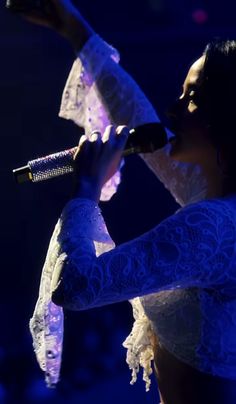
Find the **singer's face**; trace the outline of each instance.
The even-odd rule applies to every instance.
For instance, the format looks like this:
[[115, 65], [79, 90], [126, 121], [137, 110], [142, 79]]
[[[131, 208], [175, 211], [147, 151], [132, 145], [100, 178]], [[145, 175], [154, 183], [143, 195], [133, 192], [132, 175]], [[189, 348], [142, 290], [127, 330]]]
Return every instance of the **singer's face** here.
[[172, 158], [179, 161], [195, 163], [200, 163], [204, 161], [209, 155], [213, 151], [213, 147], [209, 137], [209, 130], [206, 117], [201, 106], [204, 102], [204, 95], [202, 89], [202, 74], [205, 58], [203, 55], [191, 67], [184, 82], [182, 93], [171, 108], [169, 109], [168, 116], [170, 120], [170, 128], [176, 136], [176, 139], [171, 141], [172, 148], [170, 154]]

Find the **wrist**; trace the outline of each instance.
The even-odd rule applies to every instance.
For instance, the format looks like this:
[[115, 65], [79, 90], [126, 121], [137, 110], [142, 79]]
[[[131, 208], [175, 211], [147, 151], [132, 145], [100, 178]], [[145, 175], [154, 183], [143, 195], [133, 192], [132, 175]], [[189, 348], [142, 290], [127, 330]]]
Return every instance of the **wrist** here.
[[64, 30], [64, 35], [71, 45], [76, 53], [82, 50], [82, 49], [85, 44], [89, 39], [95, 33], [93, 30], [85, 20], [78, 14], [71, 19], [70, 20], [67, 27]]
[[99, 203], [101, 192], [101, 186], [100, 186], [96, 183], [92, 183], [92, 182], [86, 179], [80, 179], [79, 181], [77, 180], [75, 185], [73, 194], [73, 198], [82, 198], [89, 199], [97, 203]]

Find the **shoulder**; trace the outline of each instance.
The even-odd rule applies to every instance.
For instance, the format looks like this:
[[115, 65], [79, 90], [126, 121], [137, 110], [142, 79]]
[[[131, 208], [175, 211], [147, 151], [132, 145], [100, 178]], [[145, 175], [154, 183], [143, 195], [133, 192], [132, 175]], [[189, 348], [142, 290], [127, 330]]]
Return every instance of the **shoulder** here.
[[157, 236], [158, 246], [161, 246], [160, 251], [168, 252], [168, 256], [174, 257], [172, 261], [178, 262], [182, 270], [194, 269], [208, 272], [210, 267], [212, 270], [212, 275], [215, 281], [216, 271], [219, 271], [219, 276], [222, 276], [222, 268], [227, 268], [235, 254], [236, 230], [236, 226], [232, 211], [229, 205], [220, 199], [211, 199], [190, 204], [185, 207], [180, 209], [173, 215], [164, 220], [157, 228]]
[[[160, 223], [158, 227], [159, 232], [164, 233], [170, 237], [177, 239], [181, 238], [182, 241], [188, 239], [196, 242], [204, 239], [207, 243], [209, 237], [213, 241], [228, 240], [231, 244], [236, 242], [236, 213], [229, 204], [229, 203], [220, 198], [218, 199], [210, 199], [190, 204], [176, 211], [177, 212]], [[235, 210], [236, 208], [236, 201], [235, 203]]]
[[232, 205], [229, 201], [219, 198], [215, 198], [213, 199], [208, 199], [193, 203], [179, 209], [173, 216], [180, 217], [184, 218], [191, 223], [201, 220], [207, 220], [209, 221], [216, 220], [216, 222], [231, 221], [234, 226], [236, 225], [236, 200], [235, 203], [235, 210]]

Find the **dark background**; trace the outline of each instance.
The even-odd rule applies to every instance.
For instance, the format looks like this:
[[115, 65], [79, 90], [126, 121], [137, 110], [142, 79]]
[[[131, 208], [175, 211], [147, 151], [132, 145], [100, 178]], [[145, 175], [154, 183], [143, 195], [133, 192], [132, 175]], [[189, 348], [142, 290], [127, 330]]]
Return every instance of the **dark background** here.
[[[24, 165], [30, 159], [73, 146], [77, 143], [80, 132], [73, 123], [57, 118], [62, 90], [74, 58], [73, 52], [65, 41], [46, 29], [31, 25], [6, 11], [2, 0], [0, 11], [0, 41], [1, 47], [0, 72], [0, 137], [1, 147], [0, 170], [1, 180], [0, 241], [1, 253], [0, 312], [1, 323], [0, 344], [0, 403], [74, 403], [131, 404], [158, 403], [157, 385], [153, 378], [151, 392], [146, 393], [141, 376], [135, 386], [129, 386], [130, 373], [125, 362], [126, 351], [121, 345], [132, 327], [132, 314], [130, 304], [126, 302], [84, 312], [66, 313], [64, 355], [61, 381], [55, 391], [44, 387], [43, 373], [38, 368], [32, 348], [28, 325], [37, 297], [40, 275], [51, 233], [63, 206], [71, 195], [71, 181], [69, 177], [59, 178], [38, 184], [14, 184], [11, 169]], [[104, 0], [96, 1], [81, 0], [76, 3], [84, 15], [102, 37], [119, 49], [122, 64], [139, 83], [162, 117], [169, 103], [180, 94], [182, 83], [188, 68], [201, 53], [207, 41], [217, 36], [236, 38], [236, 6], [233, 0], [216, 1], [210, 0], [121, 0], [117, 2]], [[149, 229], [176, 210], [177, 204], [136, 155], [127, 159], [119, 192], [108, 204], [102, 204], [104, 215], [113, 238], [118, 243], [128, 240]]]

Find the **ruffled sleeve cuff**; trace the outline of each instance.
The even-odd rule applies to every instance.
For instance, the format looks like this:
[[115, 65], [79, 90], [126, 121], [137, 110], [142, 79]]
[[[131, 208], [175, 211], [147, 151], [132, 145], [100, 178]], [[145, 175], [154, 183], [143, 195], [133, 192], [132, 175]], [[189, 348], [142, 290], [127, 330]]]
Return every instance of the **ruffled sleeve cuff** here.
[[100, 98], [99, 92], [96, 87], [96, 81], [104, 66], [108, 59], [111, 59], [118, 63], [119, 61], [119, 54], [114, 48], [106, 43], [97, 35], [93, 35], [87, 42], [79, 54], [72, 67], [63, 92], [59, 114], [60, 117], [73, 120], [78, 125], [84, 128], [87, 135], [94, 130], [104, 130], [109, 123], [108, 113], [105, 109]]
[[[98, 130], [103, 133], [107, 125], [111, 123], [108, 112], [104, 106], [100, 95], [96, 85], [96, 81], [105, 63], [110, 59], [118, 63], [119, 61], [119, 54], [114, 48], [106, 43], [97, 35], [93, 35], [87, 42], [79, 54], [72, 67], [63, 92], [59, 114], [60, 117], [71, 120], [84, 129], [87, 136], [94, 130]], [[121, 174], [118, 170], [111, 179], [104, 185], [101, 195], [101, 200], [106, 201], [110, 199], [116, 191], [120, 181]]]

